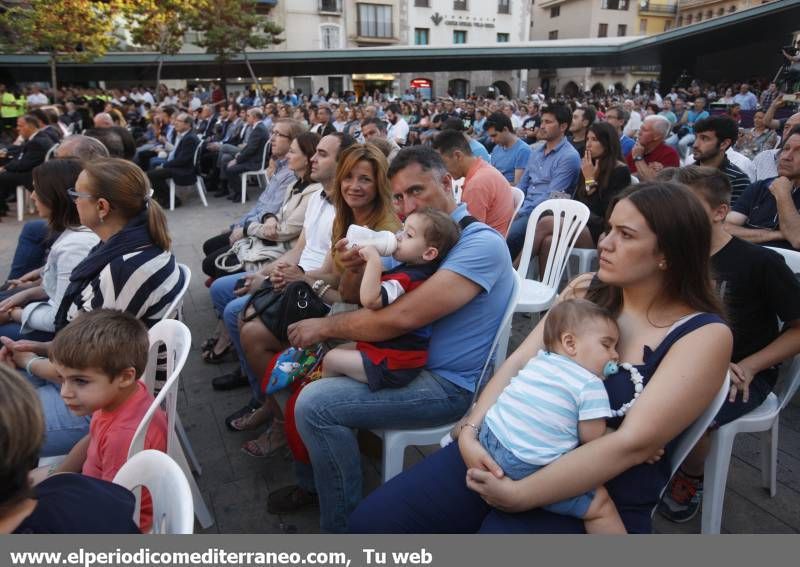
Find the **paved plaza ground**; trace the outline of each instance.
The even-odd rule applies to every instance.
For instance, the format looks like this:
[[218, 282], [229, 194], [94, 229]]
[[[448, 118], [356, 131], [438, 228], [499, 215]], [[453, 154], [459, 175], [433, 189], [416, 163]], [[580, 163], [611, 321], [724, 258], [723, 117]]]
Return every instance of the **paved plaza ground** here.
[[[249, 397], [246, 388], [224, 393], [213, 391], [210, 384], [212, 378], [233, 370], [233, 362], [217, 366], [205, 364], [200, 359], [199, 344], [214, 331], [216, 320], [201, 270], [202, 243], [238, 217], [253, 202], [244, 205], [210, 197], [209, 208], [204, 208], [195, 195], [186, 194], [183, 208], [168, 213], [176, 258], [191, 268], [193, 277], [185, 302], [185, 319], [193, 334], [193, 350], [181, 376], [181, 394], [178, 408], [189, 437], [203, 469], [197, 481], [217, 522], [207, 533], [314, 533], [319, 531], [317, 510], [283, 516], [270, 515], [266, 510], [267, 493], [293, 482], [293, 469], [287, 453], [264, 459], [253, 459], [239, 450], [243, 442], [254, 437], [253, 433], [233, 433], [227, 430], [223, 418], [246, 403]], [[800, 398], [796, 397], [781, 415], [777, 495], [773, 500], [760, 486], [758, 443], [755, 435], [739, 435], [736, 442], [728, 482], [722, 528], [725, 533], [795, 533], [800, 531]], [[21, 224], [8, 215], [0, 225], [0, 275], [5, 279]], [[694, 521], [678, 526], [657, 518], [656, 531], [663, 533], [700, 533], [699, 514]], [[380, 482], [380, 460], [365, 457], [363, 467], [366, 479], [365, 490], [373, 490]], [[530, 329], [532, 320], [518, 315], [515, 319], [510, 349], [514, 348]], [[406, 455], [406, 466], [410, 466], [436, 447], [408, 448]]]

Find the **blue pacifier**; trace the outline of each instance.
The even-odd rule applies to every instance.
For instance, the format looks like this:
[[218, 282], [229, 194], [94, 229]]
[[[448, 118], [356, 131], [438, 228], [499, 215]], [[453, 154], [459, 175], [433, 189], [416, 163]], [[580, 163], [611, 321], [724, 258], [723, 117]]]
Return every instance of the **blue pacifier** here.
[[605, 364], [602, 372], [604, 377], [608, 377], [617, 373], [619, 369], [619, 366], [617, 362], [612, 359]]

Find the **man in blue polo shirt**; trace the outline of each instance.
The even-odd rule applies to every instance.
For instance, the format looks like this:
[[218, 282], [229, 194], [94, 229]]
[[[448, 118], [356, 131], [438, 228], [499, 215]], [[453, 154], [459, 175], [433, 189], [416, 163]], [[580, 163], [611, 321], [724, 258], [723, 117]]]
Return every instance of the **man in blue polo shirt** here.
[[491, 154], [491, 164], [502, 173], [512, 186], [517, 186], [522, 176], [531, 154], [530, 146], [516, 136], [511, 120], [501, 112], [496, 112], [487, 117], [484, 128], [487, 134], [494, 144]]
[[563, 193], [572, 195], [576, 186], [580, 172], [581, 159], [578, 153], [564, 136], [572, 120], [572, 114], [568, 107], [562, 104], [554, 104], [544, 108], [538, 137], [547, 143], [532, 152], [530, 160], [518, 186], [526, 193], [523, 205], [512, 223], [507, 239], [507, 244], [513, 260], [518, 256], [523, 246], [529, 217], [536, 206], [550, 197], [552, 193]]
[[726, 229], [731, 234], [754, 243], [776, 247], [800, 250], [800, 171], [800, 127], [795, 127], [788, 135], [778, 161], [778, 173], [779, 177], [756, 182], [743, 192], [726, 218]]
[[[427, 146], [413, 146], [400, 151], [388, 169], [396, 211], [405, 217], [419, 208], [430, 207], [449, 213], [463, 227], [459, 241], [444, 259], [438, 271], [422, 285], [385, 309], [359, 311], [302, 321], [290, 326], [289, 337], [294, 346], [307, 346], [331, 339], [382, 341], [431, 323], [433, 327], [426, 369], [406, 387], [371, 392], [366, 385], [343, 377], [314, 381], [302, 390], [295, 407], [296, 426], [310, 454], [311, 465], [296, 463], [297, 484], [270, 493], [267, 508], [272, 513], [283, 513], [319, 502], [323, 531], [340, 532], [347, 530], [347, 519], [362, 497], [362, 475], [358, 445], [354, 429], [401, 429], [429, 427], [458, 421], [468, 408], [512, 292], [514, 275], [501, 235], [481, 222], [465, 223], [466, 207], [455, 203], [450, 187], [451, 179], [440, 156]], [[340, 246], [340, 261], [347, 267], [349, 284], [343, 291], [345, 298], [358, 292], [363, 266], [356, 253]]]

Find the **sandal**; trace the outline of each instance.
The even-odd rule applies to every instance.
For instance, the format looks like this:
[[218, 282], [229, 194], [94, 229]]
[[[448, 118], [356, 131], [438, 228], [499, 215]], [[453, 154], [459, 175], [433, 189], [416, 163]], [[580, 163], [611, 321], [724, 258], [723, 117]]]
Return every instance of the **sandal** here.
[[233, 345], [229, 344], [223, 351], [219, 353], [215, 352], [212, 345], [212, 348], [201, 352], [201, 357], [204, 362], [212, 364], [221, 364], [231, 358], [229, 355], [234, 354]]
[[266, 424], [272, 420], [272, 414], [267, 410], [265, 406], [263, 406], [231, 421], [230, 424], [231, 429], [238, 431], [247, 431], [256, 429]]
[[207, 351], [212, 350], [218, 341], [218, 337], [210, 337], [201, 344], [200, 349], [201, 353], [205, 353]]
[[284, 428], [284, 421], [274, 420], [273, 425], [256, 439], [248, 441], [242, 445], [242, 451], [250, 456], [258, 458], [265, 458], [288, 445], [288, 443]]

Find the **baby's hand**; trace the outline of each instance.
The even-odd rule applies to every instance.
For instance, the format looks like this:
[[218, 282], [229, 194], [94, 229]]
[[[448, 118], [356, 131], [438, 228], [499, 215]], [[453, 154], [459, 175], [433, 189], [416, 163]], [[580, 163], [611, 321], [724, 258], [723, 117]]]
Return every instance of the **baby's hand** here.
[[374, 246], [363, 246], [358, 249], [359, 256], [367, 263], [370, 259], [375, 259], [380, 260], [380, 254]]
[[647, 465], [648, 464], [654, 464], [658, 462], [664, 454], [665, 453], [664, 448], [660, 449], [653, 455], [646, 460]]

